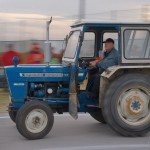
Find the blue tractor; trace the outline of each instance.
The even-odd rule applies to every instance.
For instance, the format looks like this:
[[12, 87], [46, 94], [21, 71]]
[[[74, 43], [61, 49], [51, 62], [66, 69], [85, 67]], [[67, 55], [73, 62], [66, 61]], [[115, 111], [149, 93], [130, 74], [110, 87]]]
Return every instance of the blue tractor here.
[[[21, 135], [32, 140], [42, 138], [47, 135], [52, 128], [54, 121], [54, 113], [62, 114], [65, 112], [69, 112], [74, 119], [78, 119], [78, 112], [88, 112], [93, 118], [102, 123], [106, 123], [116, 132], [124, 136], [140, 136], [150, 131], [150, 24], [135, 23], [99, 22], [81, 22], [74, 23], [71, 27], [71, 31], [68, 36], [66, 49], [62, 60], [62, 64], [58, 65], [45, 64], [37, 65], [18, 65], [18, 59], [14, 57], [14, 66], [5, 67], [5, 71], [8, 83], [10, 94], [9, 116], [16, 124], [17, 128]], [[89, 62], [95, 59], [99, 54], [103, 48], [103, 42], [107, 37], [115, 39], [116, 47], [119, 56], [118, 65], [110, 67], [101, 74], [100, 81], [99, 98], [95, 100], [87, 97], [87, 84], [92, 73], [92, 68], [89, 64]]]

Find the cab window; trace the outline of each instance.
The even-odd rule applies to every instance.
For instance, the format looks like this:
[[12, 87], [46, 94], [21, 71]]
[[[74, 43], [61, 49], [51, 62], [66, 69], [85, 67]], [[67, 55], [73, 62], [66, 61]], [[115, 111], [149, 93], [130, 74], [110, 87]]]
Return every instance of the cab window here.
[[80, 57], [94, 57], [95, 49], [95, 33], [93, 32], [85, 32], [84, 35], [84, 40], [83, 40], [80, 52]]
[[135, 59], [140, 58], [138, 59], [146, 58], [149, 41], [149, 38], [150, 34], [148, 30], [139, 30], [141, 29], [135, 30], [128, 29], [124, 31], [124, 50], [125, 50], [124, 52], [125, 58], [130, 59]]

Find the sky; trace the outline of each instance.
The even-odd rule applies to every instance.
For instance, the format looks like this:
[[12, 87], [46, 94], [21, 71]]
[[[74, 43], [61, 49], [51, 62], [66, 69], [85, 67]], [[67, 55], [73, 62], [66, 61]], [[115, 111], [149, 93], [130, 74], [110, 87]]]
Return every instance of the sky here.
[[[54, 18], [50, 29], [50, 39], [63, 39], [70, 29], [69, 25], [70, 26], [78, 16], [79, 8], [79, 0], [0, 0], [0, 40], [13, 40], [36, 39], [45, 39], [45, 23], [47, 19], [51, 16]], [[141, 8], [146, 5], [150, 5], [150, 0], [85, 0], [86, 4], [85, 5], [85, 19], [109, 19], [114, 17], [118, 19], [118, 18], [122, 18], [126, 20], [132, 20], [142, 16], [140, 16]]]
[[[47, 15], [66, 16], [77, 15], [78, 13], [79, 0], [0, 0], [0, 4], [1, 8], [0, 10], [1, 12], [20, 13], [35, 13]], [[150, 5], [150, 0], [86, 0], [86, 12], [87, 14], [101, 12], [112, 10], [132, 9], [139, 8], [143, 5]]]

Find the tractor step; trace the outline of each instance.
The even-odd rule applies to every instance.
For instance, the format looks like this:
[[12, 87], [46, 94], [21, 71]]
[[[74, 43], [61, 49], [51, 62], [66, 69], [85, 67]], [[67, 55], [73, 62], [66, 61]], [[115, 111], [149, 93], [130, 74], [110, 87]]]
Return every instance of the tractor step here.
[[102, 109], [98, 107], [100, 106], [90, 105], [86, 105], [86, 107], [89, 113], [90, 112], [96, 112]]
[[99, 106], [91, 105], [86, 105], [86, 107], [91, 108], [99, 108]]

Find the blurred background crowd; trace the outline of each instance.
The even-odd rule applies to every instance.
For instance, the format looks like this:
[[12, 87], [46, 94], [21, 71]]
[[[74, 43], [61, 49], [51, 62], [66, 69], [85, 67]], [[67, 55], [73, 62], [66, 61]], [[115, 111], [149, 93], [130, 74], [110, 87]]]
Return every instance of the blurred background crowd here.
[[[1, 52], [0, 55], [0, 66], [8, 66], [13, 65], [13, 57], [17, 56], [19, 59], [19, 64], [42, 64], [44, 61], [44, 53], [43, 48], [44, 42], [40, 41], [42, 42], [33, 42], [32, 43], [29, 47], [29, 51], [28, 49], [27, 52], [21, 52], [17, 50], [15, 45], [11, 43], [6, 45], [5, 48], [4, 52]], [[57, 64], [61, 63], [64, 50], [62, 47], [62, 49], [57, 47], [52, 47], [50, 48], [51, 58], [51, 64]], [[59, 44], [59, 42], [63, 44], [63, 41], [57, 41]], [[40, 45], [39, 43], [40, 43], [42, 44]]]
[[104, 22], [109, 21], [113, 22], [117, 21], [122, 22], [150, 22], [150, 0], [137, 0], [129, 1], [131, 0], [122, 1], [121, 4], [119, 0], [114, 1], [113, 5], [108, 5], [110, 2], [110, 0], [103, 1], [95, 0], [81, 0], [77, 1], [69, 0], [65, 0], [64, 3], [57, 0], [54, 1], [50, 0], [43, 0], [42, 3], [35, 0], [30, 1], [28, 0], [24, 0], [21, 2], [18, 0], [11, 2], [10, 0], [6, 0], [0, 3], [1, 4], [0, 19], [0, 67], [12, 65], [12, 58], [18, 55], [20, 64], [39, 64], [43, 63], [44, 59], [44, 53], [45, 45], [44, 45], [46, 29], [46, 21], [49, 20], [51, 14], [53, 16], [53, 20], [50, 26], [50, 38], [51, 48], [50, 50], [52, 59], [50, 63], [61, 63], [61, 59], [65, 48], [65, 44], [64, 37], [68, 34], [70, 30], [69, 26], [78, 20], [99, 20]]

